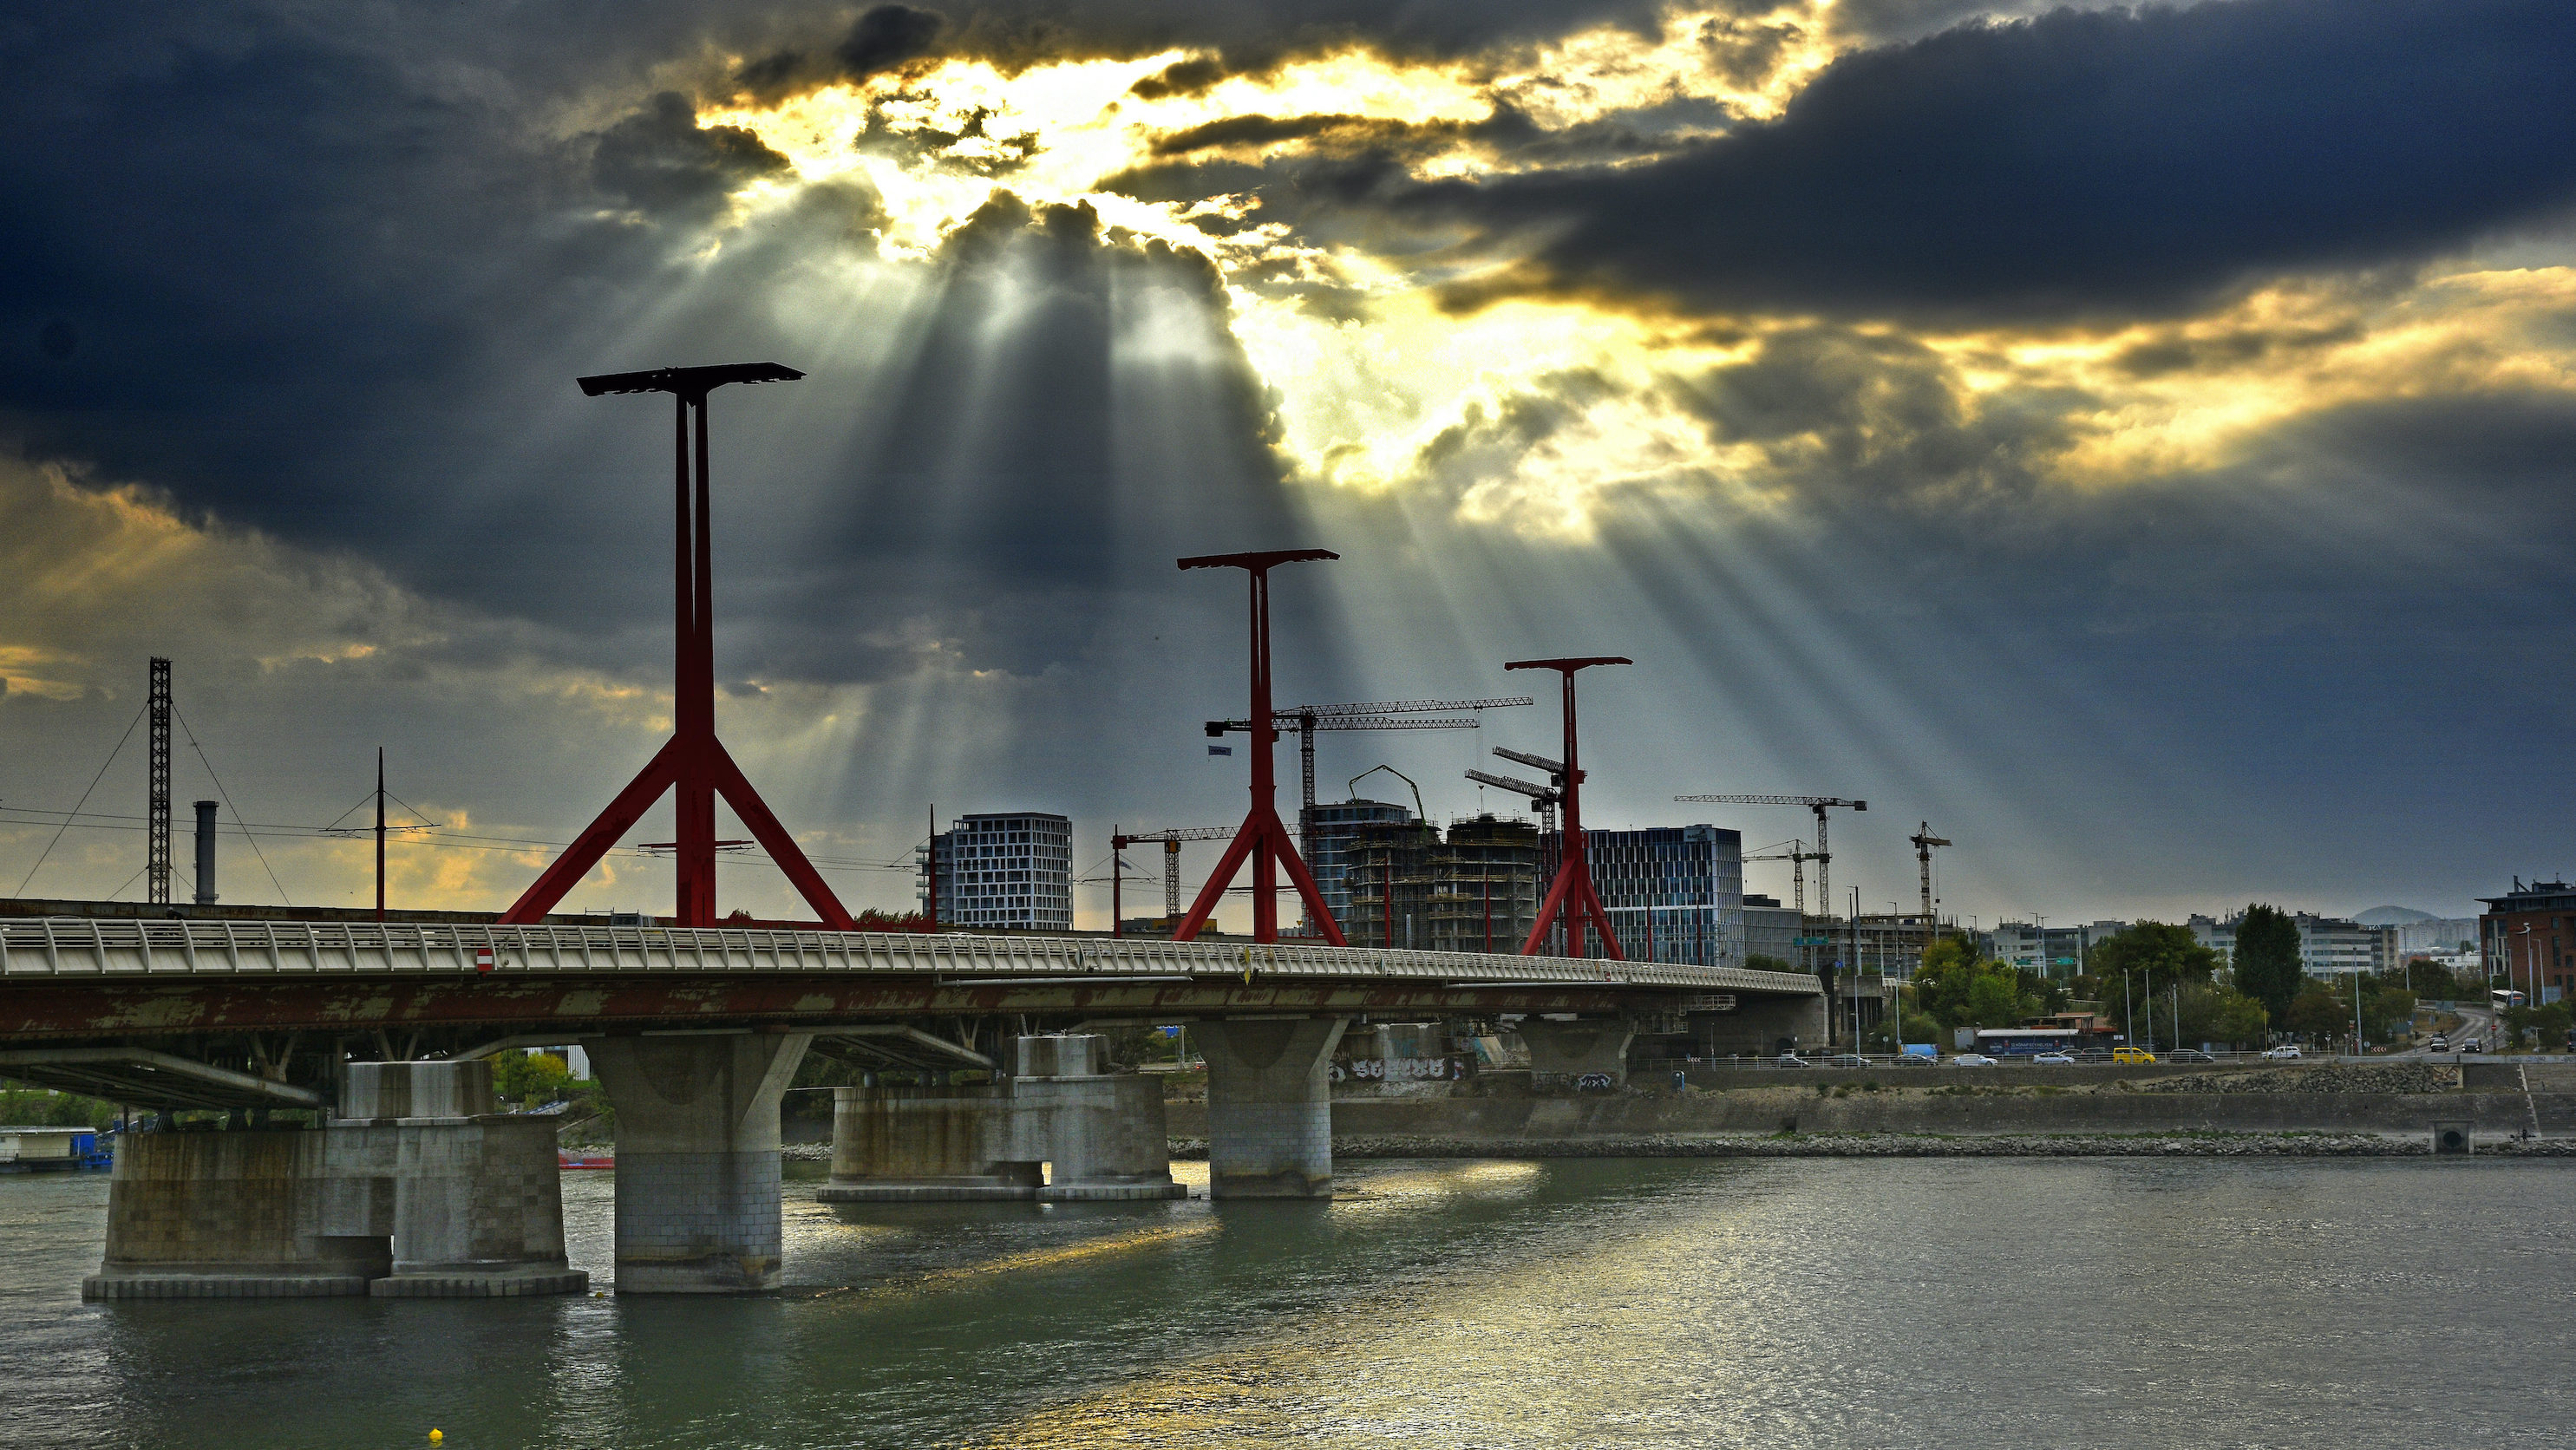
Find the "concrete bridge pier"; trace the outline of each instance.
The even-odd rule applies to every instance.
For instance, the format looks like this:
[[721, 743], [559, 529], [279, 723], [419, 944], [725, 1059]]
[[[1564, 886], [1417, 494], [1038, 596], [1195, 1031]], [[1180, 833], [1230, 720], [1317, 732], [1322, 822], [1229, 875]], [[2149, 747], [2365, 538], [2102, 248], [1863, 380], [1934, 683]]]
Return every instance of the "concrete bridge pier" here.
[[1330, 1199], [1332, 1192], [1331, 1113], [1328, 1074], [1329, 1060], [1349, 1021], [1341, 1017], [1203, 1019], [1195, 1024], [1191, 1036], [1208, 1063], [1210, 1197], [1216, 1199]]
[[1598, 1018], [1557, 1021], [1536, 1015], [1522, 1018], [1516, 1028], [1530, 1054], [1533, 1087], [1583, 1085], [1584, 1078], [1607, 1078], [1609, 1086], [1624, 1086], [1628, 1078], [1628, 1052], [1636, 1034], [1634, 1023], [1622, 1018]]
[[1105, 1038], [1094, 1035], [1021, 1036], [1014, 1045], [1013, 1123], [1022, 1153], [1043, 1150], [1050, 1173], [1037, 1195], [1042, 1202], [1150, 1201], [1184, 1198], [1188, 1190], [1170, 1177], [1166, 1118], [1162, 1080], [1142, 1074], [1107, 1072]]
[[971, 1085], [844, 1086], [835, 1089], [832, 1175], [816, 1196], [822, 1202], [1034, 1201], [1042, 1178], [1041, 1159], [1013, 1153], [1011, 1083], [998, 1081]]
[[553, 1117], [496, 1114], [488, 1061], [356, 1063], [347, 1067], [341, 1114], [325, 1127], [122, 1134], [111, 1181], [107, 1242], [100, 1272], [83, 1281], [84, 1298], [393, 1297], [496, 1297], [580, 1292], [588, 1279], [565, 1262]]
[[1103, 1039], [1092, 1035], [1022, 1036], [1012, 1046], [1013, 1075], [988, 1084], [965, 1086], [862, 1086], [836, 1090], [833, 1179], [816, 1194], [824, 1202], [1031, 1201], [1128, 1201], [1179, 1198], [1188, 1191], [1170, 1179], [1161, 1083], [1141, 1074], [1104, 1072]]
[[507, 1297], [582, 1292], [588, 1275], [569, 1268], [564, 1247], [555, 1116], [496, 1113], [489, 1060], [348, 1064], [340, 1115], [330, 1126], [333, 1173], [324, 1191], [331, 1221], [390, 1235], [390, 1272], [368, 1287], [374, 1297]]
[[809, 1034], [735, 1031], [584, 1038], [583, 1047], [616, 1112], [617, 1172], [615, 1216], [616, 1287], [619, 1293], [750, 1293], [777, 1289], [782, 1281], [780, 1101], [811, 1041]]

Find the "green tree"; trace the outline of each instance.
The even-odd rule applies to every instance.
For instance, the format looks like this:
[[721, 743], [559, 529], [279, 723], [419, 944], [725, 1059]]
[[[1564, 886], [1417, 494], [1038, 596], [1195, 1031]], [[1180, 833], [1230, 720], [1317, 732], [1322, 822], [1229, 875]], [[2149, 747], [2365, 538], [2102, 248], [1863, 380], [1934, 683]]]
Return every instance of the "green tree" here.
[[2282, 1020], [2289, 1030], [2323, 1042], [2348, 1032], [2352, 1018], [2348, 994], [2336, 990], [2324, 982], [2309, 979], [2296, 994]]
[[2301, 995], [2304, 978], [2297, 927], [2288, 915], [2267, 904], [2251, 904], [2238, 920], [2234, 954], [2235, 988], [2263, 1004], [2272, 1021], [2303, 1031], [2290, 1023], [2291, 1004]]
[[1744, 964], [1747, 969], [1780, 972], [1795, 972], [1800, 970], [1789, 962], [1776, 956], [1758, 953], [1749, 953]]
[[543, 1052], [505, 1052], [496, 1055], [493, 1062], [494, 1095], [505, 1102], [525, 1106], [540, 1106], [562, 1100], [567, 1096], [573, 1079], [563, 1056]]
[[[2259, 1046], [2265, 1039], [2269, 1019], [2263, 1005], [2220, 981], [2184, 985], [2179, 995], [2181, 1028], [2177, 1045], [2212, 1043]], [[2172, 993], [2160, 993], [2161, 1002], [2155, 1020], [2166, 1029], [2158, 1037], [2171, 1036], [2175, 1002]]]

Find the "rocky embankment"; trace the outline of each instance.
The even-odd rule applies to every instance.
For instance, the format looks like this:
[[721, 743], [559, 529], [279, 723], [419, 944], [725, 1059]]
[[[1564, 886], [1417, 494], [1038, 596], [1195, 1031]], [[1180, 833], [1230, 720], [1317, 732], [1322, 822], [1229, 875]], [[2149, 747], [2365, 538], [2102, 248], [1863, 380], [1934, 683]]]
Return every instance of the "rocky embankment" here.
[[[1965, 1136], [1825, 1133], [1756, 1136], [1663, 1134], [1575, 1139], [1463, 1139], [1410, 1136], [1336, 1137], [1335, 1157], [1348, 1159], [1573, 1158], [2134, 1157], [2421, 1157], [2431, 1154], [2429, 1138], [2320, 1133], [2077, 1135], [1991, 1135]], [[2475, 1157], [2576, 1158], [2576, 1139], [2479, 1141]], [[1174, 1139], [1171, 1153], [1174, 1160], [1202, 1160], [1208, 1151], [1204, 1139]]]

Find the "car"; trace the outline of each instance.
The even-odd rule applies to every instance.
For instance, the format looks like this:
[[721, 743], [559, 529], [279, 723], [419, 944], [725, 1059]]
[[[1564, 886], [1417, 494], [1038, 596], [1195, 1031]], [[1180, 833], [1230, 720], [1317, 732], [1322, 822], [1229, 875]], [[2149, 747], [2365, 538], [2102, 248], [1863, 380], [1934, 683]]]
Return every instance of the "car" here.
[[1904, 1052], [1891, 1059], [1891, 1064], [1898, 1066], [1918, 1066], [1933, 1065], [1937, 1063], [1937, 1057], [1924, 1053]]
[[2052, 1051], [2033, 1055], [2031, 1060], [2034, 1064], [2057, 1065], [2073, 1065], [2077, 1059], [2065, 1053]]
[[2445, 1052], [2450, 1050], [2450, 1045], [2446, 1035], [2436, 1034], [2429, 1039], [2426, 1045], [2426, 1050], [2433, 1052]]
[[1795, 1068], [1804, 1069], [1813, 1065], [1794, 1053], [1783, 1053], [1775, 1061], [1774, 1065], [1781, 1068]]
[[2106, 1063], [2112, 1061], [2112, 1054], [2109, 1049], [2100, 1047], [2089, 1047], [2073, 1053], [2075, 1060], [2084, 1063]]
[[1995, 1066], [1999, 1063], [1996, 1058], [1972, 1052], [1959, 1054], [1949, 1060], [1953, 1066], [1977, 1067]]
[[2178, 1063], [2212, 1063], [2216, 1060], [2212, 1054], [2198, 1049], [2183, 1048], [2173, 1050], [2166, 1055], [2168, 1061]]
[[2154, 1064], [2157, 1060], [2153, 1053], [2142, 1048], [2130, 1046], [2124, 1046], [2113, 1049], [2112, 1062], [2123, 1064]]
[[1839, 1068], [1867, 1068], [1874, 1065], [1867, 1057], [1857, 1054], [1846, 1053], [1834, 1055], [1826, 1059], [1826, 1065]]
[[2459, 1050], [2463, 1052], [2476, 1053], [2484, 1053], [2486, 1049], [2483, 1039], [2479, 1038], [2470, 1038], [2462, 1043]]
[[2296, 1044], [2286, 1044], [2266, 1050], [2262, 1055], [2263, 1058], [2271, 1060], [2296, 1060], [2302, 1057], [2301, 1049]]

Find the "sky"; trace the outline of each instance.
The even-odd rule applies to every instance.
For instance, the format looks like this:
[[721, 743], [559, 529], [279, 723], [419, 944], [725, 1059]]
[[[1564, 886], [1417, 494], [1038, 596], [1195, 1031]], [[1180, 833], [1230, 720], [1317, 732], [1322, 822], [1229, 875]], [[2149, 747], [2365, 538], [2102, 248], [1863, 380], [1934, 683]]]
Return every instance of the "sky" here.
[[[644, 763], [671, 726], [667, 421], [657, 398], [583, 398], [580, 374], [774, 359], [805, 380], [717, 393], [712, 407], [719, 733], [852, 908], [911, 905], [910, 853], [936, 812], [1048, 809], [1074, 818], [1078, 875], [1105, 876], [1108, 832], [1239, 821], [1245, 761], [1208, 756], [1199, 722], [1245, 710], [1241, 577], [1173, 569], [1182, 554], [1329, 547], [1274, 586], [1280, 703], [1522, 694], [1515, 657], [1624, 654], [1582, 680], [1587, 819], [1597, 828], [1715, 821], [1757, 848], [1811, 833], [1804, 811], [1675, 804], [1676, 794], [1778, 792], [1868, 799], [1834, 824], [1835, 884], [1873, 910], [1916, 897], [1912, 833], [1932, 825], [1942, 910], [1968, 919], [2172, 918], [2260, 901], [2341, 913], [2389, 902], [2456, 915], [2513, 879], [2570, 870], [2576, 540], [2576, 11], [2539, 0], [2229, 0], [2125, 10], [1904, 0], [947, 3], [318, 4], [305, 0], [17, 7], [0, 29], [0, 753], [0, 890], [140, 899], [147, 658], [175, 661], [178, 800], [225, 799], [224, 899], [345, 907], [372, 896], [369, 846], [340, 836], [388, 752], [394, 905], [497, 910]], [[1557, 753], [1545, 704], [1463, 730], [1326, 736], [1321, 793], [1383, 762], [1413, 778], [1435, 819], [1520, 804], [1461, 778], [1494, 746]], [[669, 861], [621, 849], [565, 905], [667, 911]], [[728, 857], [719, 907], [785, 916], [795, 899], [768, 863]], [[1106, 884], [1077, 890], [1079, 925], [1107, 925]], [[1749, 885], [1786, 896], [1785, 866], [1755, 863]], [[628, 843], [670, 839], [666, 805]]]

